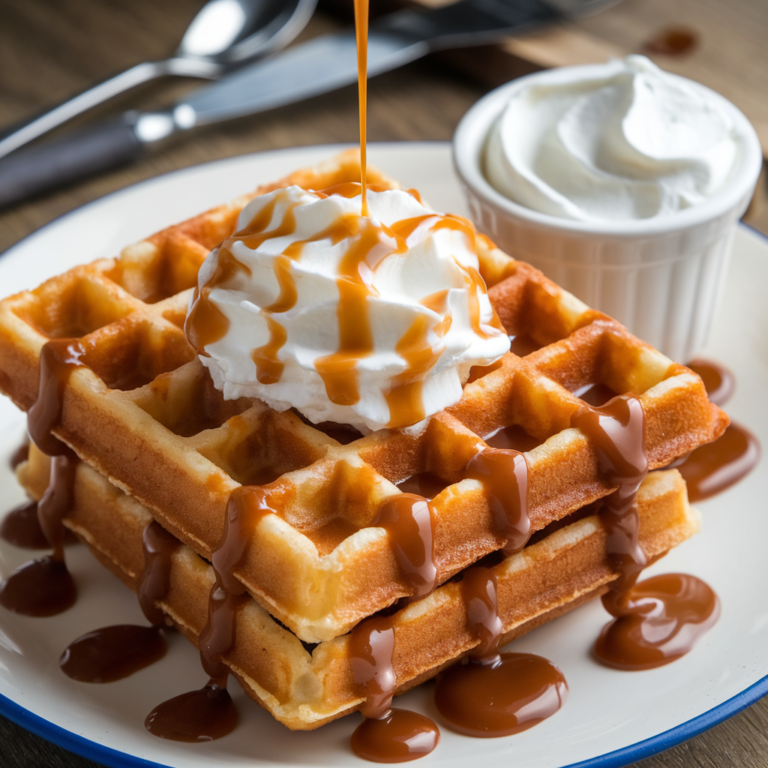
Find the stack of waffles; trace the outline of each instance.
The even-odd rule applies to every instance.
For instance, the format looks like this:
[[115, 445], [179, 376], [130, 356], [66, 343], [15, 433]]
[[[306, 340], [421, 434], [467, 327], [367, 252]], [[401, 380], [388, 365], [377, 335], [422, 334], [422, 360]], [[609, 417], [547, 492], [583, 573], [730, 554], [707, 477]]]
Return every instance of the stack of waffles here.
[[[480, 269], [493, 304], [512, 341], [512, 351], [491, 367], [473, 370], [460, 403], [431, 418], [420, 435], [387, 429], [365, 436], [341, 425], [311, 425], [291, 410], [279, 414], [255, 399], [224, 400], [183, 335], [186, 312], [199, 267], [210, 250], [231, 233], [248, 196], [169, 228], [123, 251], [122, 255], [80, 267], [0, 303], [0, 388], [26, 411], [38, 398], [41, 349], [52, 339], [77, 339], [85, 360], [63, 381], [53, 433], [78, 455], [73, 502], [64, 522], [104, 565], [135, 590], [144, 570], [143, 530], [154, 520], [176, 538], [167, 592], [157, 603], [167, 619], [196, 645], [207, 620], [214, 573], [210, 560], [223, 536], [229, 497], [241, 486], [255, 487], [268, 513], [255, 517], [233, 575], [249, 596], [237, 614], [234, 641], [222, 660], [248, 693], [290, 729], [311, 729], [359, 708], [366, 699], [349, 663], [350, 630], [384, 613], [394, 629], [393, 665], [399, 693], [431, 677], [479, 644], [468, 622], [460, 582], [462, 571], [482, 559], [495, 572], [505, 642], [603, 593], [617, 576], [606, 553], [606, 534], [599, 515], [599, 501], [615, 490], [601, 469], [599, 450], [572, 422], [586, 400], [630, 393], [641, 401], [645, 418], [645, 451], [651, 469], [660, 469], [721, 434], [728, 420], [709, 400], [699, 377], [631, 336], [621, 325], [582, 304], [529, 266], [508, 257], [479, 236]], [[504, 558], [506, 539], [499, 531], [486, 488], [467, 474], [467, 464], [489, 446], [523, 449], [528, 472], [528, 514], [534, 535], [524, 549]], [[650, 473], [637, 493], [641, 546], [650, 560], [662, 555], [697, 531], [698, 515], [688, 506], [684, 482], [675, 470]], [[429, 498], [436, 588], [425, 596], [419, 594], [385, 528], [374, 524], [383, 504], [404, 488]], [[260, 188], [257, 193], [292, 184], [318, 190], [361, 178], [358, 154], [349, 153]], [[32, 445], [28, 460], [18, 468], [19, 481], [34, 499], [47, 487], [50, 459]], [[396, 182], [369, 168], [368, 183], [396, 187]]]

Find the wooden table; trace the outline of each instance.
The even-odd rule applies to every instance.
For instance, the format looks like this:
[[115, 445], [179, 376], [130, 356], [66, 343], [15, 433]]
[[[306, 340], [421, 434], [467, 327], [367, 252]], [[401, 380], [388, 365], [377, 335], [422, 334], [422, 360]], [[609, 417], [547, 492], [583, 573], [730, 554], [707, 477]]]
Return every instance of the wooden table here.
[[[693, 27], [702, 43], [688, 58], [667, 61], [669, 67], [698, 78], [724, 91], [748, 113], [768, 141], [768, 55], [764, 41], [768, 30], [768, 4], [734, 0], [726, 4], [716, 0], [627, 0], [602, 14], [570, 26], [497, 47], [426, 60], [370, 81], [369, 134], [370, 141], [449, 140], [461, 115], [496, 82], [540, 66], [602, 59], [607, 53], [639, 51], [644, 40], [671, 25]], [[161, 3], [85, 0], [0, 0], [0, 125], [18, 120], [136, 62], [168, 55], [200, 4], [200, 0], [165, 0]], [[290, 146], [357, 141], [357, 89], [349, 87], [327, 96], [258, 116], [199, 131], [134, 165], [0, 213], [0, 251], [64, 213], [126, 185], [182, 167], [244, 153]], [[762, 768], [768, 764], [768, 698], [689, 742], [637, 764], [643, 768], [711, 767]], [[0, 764], [5, 768], [84, 768], [95, 764], [47, 743], [0, 717]], [[165, 81], [111, 103], [101, 114], [131, 107], [147, 108], [161, 104], [190, 85]], [[763, 181], [748, 220], [768, 234], [768, 216]], [[304, 38], [337, 28], [339, 19], [321, 12], [311, 21]]]

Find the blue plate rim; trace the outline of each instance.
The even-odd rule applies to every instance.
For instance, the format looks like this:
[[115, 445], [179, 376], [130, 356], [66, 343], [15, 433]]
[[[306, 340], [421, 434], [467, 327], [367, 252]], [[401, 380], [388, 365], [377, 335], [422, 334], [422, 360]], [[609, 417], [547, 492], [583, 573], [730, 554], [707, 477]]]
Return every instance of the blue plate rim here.
[[[696, 717], [657, 735], [614, 751], [583, 761], [567, 765], [561, 768], [619, 768], [660, 753], [708, 730], [745, 709], [768, 693], [768, 674], [740, 693]], [[0, 713], [18, 725], [48, 741], [83, 757], [111, 768], [171, 768], [166, 765], [150, 761], [118, 751], [73, 733], [31, 712], [0, 693]]]
[[[561, 768], [619, 768], [660, 753], [708, 730], [752, 705], [768, 693], [768, 675], [731, 698], [696, 717], [661, 733], [617, 750], [583, 761], [566, 765]], [[150, 761], [115, 750], [69, 731], [33, 713], [0, 693], [0, 714], [30, 732], [62, 748], [110, 768], [171, 768], [166, 765]], [[255, 155], [314, 148], [338, 148], [348, 146], [342, 143], [281, 148], [215, 159], [173, 170], [139, 181], [87, 202], [61, 214], [10, 246], [0, 254], [1, 259], [23, 244], [30, 238], [94, 203], [103, 201], [114, 196], [173, 174], [179, 174], [216, 163], [221, 163]], [[368, 145], [423, 144], [442, 144], [449, 147], [452, 142], [432, 141], [413, 142], [372, 142]], [[747, 223], [739, 222], [740, 226], [768, 242], [768, 236]]]

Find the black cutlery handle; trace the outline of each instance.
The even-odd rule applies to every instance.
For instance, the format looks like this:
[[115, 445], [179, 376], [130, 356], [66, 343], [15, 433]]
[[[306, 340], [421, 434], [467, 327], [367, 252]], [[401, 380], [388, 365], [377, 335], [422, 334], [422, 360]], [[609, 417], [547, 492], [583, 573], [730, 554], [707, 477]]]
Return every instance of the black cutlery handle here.
[[32, 197], [131, 162], [141, 154], [143, 145], [136, 135], [134, 120], [122, 116], [72, 132], [61, 137], [34, 147], [19, 150], [0, 160], [0, 209]]

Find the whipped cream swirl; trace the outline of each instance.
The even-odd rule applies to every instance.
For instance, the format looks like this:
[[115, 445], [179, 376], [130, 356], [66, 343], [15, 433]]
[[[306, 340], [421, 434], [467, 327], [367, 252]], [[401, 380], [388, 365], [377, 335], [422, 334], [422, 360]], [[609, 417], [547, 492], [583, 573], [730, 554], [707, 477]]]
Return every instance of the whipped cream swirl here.
[[200, 270], [198, 287], [190, 302], [185, 332], [227, 400], [244, 396], [259, 398], [278, 411], [294, 407], [313, 423], [331, 421], [351, 425], [363, 431], [411, 426], [458, 401], [471, 366], [491, 364], [509, 349], [509, 342], [490, 304], [479, 270], [473, 226], [461, 217], [438, 214], [424, 207], [414, 195], [400, 190], [368, 191], [369, 216], [363, 218], [360, 184], [346, 184], [320, 193], [293, 186], [256, 197], [241, 211], [236, 232], [209, 255]]
[[645, 57], [635, 55], [601, 65], [553, 70], [515, 93], [490, 133], [485, 152], [485, 174], [493, 186], [505, 196], [536, 211], [563, 218], [585, 221], [622, 221], [664, 216], [700, 203], [717, 191], [732, 171], [738, 156], [738, 135], [723, 101], [710, 91], [691, 82], [664, 72]]

